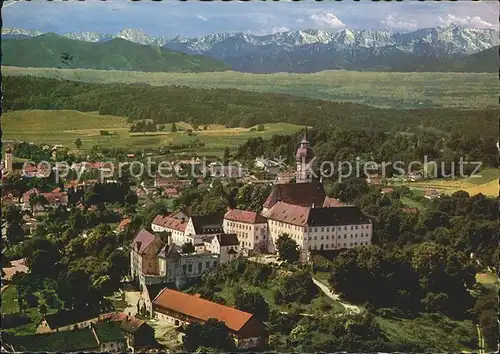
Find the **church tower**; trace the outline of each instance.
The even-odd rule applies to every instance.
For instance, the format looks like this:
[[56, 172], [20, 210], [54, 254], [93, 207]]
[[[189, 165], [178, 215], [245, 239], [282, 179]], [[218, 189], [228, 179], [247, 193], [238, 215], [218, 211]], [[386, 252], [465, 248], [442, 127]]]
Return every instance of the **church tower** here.
[[310, 147], [307, 132], [307, 127], [306, 125], [303, 138], [298, 149], [296, 153], [296, 183], [310, 183], [313, 181], [313, 177], [311, 168], [308, 168], [308, 164], [312, 161], [314, 157], [314, 153]]
[[5, 150], [5, 154], [4, 171], [7, 172], [12, 171], [12, 161], [13, 163], [12, 149], [9, 147], [8, 146]]

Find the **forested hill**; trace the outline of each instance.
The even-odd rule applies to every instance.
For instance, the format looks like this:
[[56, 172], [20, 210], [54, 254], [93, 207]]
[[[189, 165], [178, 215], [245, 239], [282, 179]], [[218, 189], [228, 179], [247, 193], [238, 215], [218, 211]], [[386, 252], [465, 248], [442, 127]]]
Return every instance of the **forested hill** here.
[[2, 40], [2, 64], [23, 67], [87, 68], [110, 70], [126, 70], [156, 72], [199, 72], [228, 70], [229, 66], [218, 60], [200, 55], [190, 55], [158, 47], [138, 44], [118, 38], [103, 42], [93, 43], [70, 39], [51, 33], [31, 38]]
[[384, 109], [353, 103], [334, 102], [280, 94], [250, 92], [233, 89], [200, 89], [187, 87], [114, 84], [96, 84], [32, 77], [16, 77], [6, 76], [3, 83], [5, 95], [4, 110], [38, 109], [72, 109], [82, 111], [98, 111], [103, 114], [127, 117], [131, 120], [151, 119], [158, 124], [182, 121], [200, 124], [221, 124], [231, 127], [250, 127], [260, 123], [281, 122], [314, 125], [323, 128], [334, 128], [338, 130], [365, 129], [388, 132], [412, 132], [429, 131], [439, 133], [456, 133], [471, 136], [493, 137], [497, 135], [497, 121], [498, 111], [494, 109], [471, 110], [441, 109], [420, 109], [410, 110]]

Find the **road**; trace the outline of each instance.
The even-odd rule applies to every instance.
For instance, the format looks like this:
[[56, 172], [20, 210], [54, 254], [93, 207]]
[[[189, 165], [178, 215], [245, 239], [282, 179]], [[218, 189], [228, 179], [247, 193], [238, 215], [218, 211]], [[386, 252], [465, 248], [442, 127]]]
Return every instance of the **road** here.
[[341, 301], [339, 295], [332, 292], [329, 287], [324, 284], [320, 281], [314, 278], [312, 278], [313, 281], [324, 294], [333, 300], [338, 302], [339, 303], [345, 308], [346, 312], [354, 313], [356, 314], [361, 312], [361, 310], [358, 306], [350, 304], [347, 304]]
[[478, 336], [479, 354], [483, 354], [485, 353], [484, 346], [484, 339], [481, 328], [479, 325], [476, 325]]

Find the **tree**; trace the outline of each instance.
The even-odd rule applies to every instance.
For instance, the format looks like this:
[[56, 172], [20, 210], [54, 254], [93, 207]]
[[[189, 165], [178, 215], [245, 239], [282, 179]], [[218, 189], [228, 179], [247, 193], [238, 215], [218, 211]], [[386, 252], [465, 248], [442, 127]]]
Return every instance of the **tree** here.
[[229, 148], [226, 146], [224, 149], [223, 161], [223, 165], [226, 166], [229, 164], [230, 152]]
[[195, 249], [194, 245], [190, 242], [186, 242], [188, 243], [184, 243], [181, 248], [182, 253], [194, 253], [195, 251]]
[[171, 127], [171, 131], [172, 133], [176, 133], [177, 131], [177, 127], [175, 123], [172, 123]]
[[202, 347], [207, 347], [227, 351], [234, 350], [235, 344], [229, 333], [228, 329], [224, 322], [218, 320], [210, 317], [205, 323], [192, 323], [187, 326], [183, 340], [184, 351], [193, 352]]
[[81, 138], [76, 138], [75, 143], [74, 141], [76, 148], [77, 146], [78, 151], [82, 145], [82, 142]]
[[47, 306], [44, 304], [40, 304], [38, 307], [39, 311], [42, 316], [42, 317], [46, 315], [47, 313]]
[[276, 241], [276, 245], [280, 259], [288, 262], [289, 263], [296, 263], [299, 259], [300, 253], [299, 248], [296, 242], [287, 234], [281, 234]]
[[263, 321], [267, 321], [269, 314], [269, 306], [262, 295], [257, 292], [247, 292], [238, 286], [234, 291], [235, 306], [240, 310], [254, 314], [255, 316]]

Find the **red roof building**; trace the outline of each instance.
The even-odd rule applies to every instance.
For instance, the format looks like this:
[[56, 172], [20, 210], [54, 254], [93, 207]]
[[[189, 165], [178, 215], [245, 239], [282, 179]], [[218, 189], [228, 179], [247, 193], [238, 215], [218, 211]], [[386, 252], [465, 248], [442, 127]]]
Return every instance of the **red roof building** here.
[[224, 322], [235, 341], [236, 347], [240, 349], [247, 348], [256, 348], [265, 346], [267, 342], [267, 335], [263, 323], [252, 314], [206, 300], [199, 297], [180, 292], [166, 288], [157, 295], [153, 302], [153, 310], [156, 318], [174, 325], [185, 325], [191, 323], [203, 323], [212, 318]]

